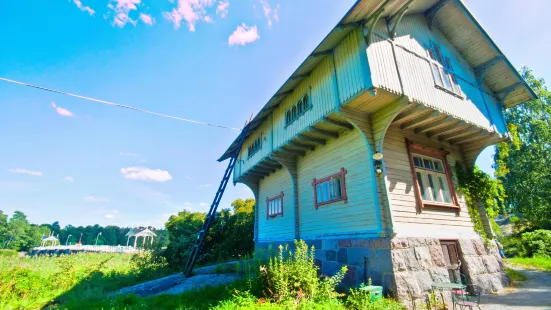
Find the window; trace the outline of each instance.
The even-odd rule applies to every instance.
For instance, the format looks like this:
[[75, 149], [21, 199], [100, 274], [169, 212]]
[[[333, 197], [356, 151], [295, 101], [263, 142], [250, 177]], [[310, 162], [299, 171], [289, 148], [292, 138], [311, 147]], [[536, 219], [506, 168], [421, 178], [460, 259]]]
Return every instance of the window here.
[[443, 89], [452, 93], [458, 95], [462, 96], [462, 92], [460, 87], [454, 74], [450, 59], [446, 57], [444, 57], [439, 46], [433, 43], [432, 44], [432, 48], [428, 49], [429, 58], [431, 59], [430, 64], [434, 79], [436, 87]]
[[461, 283], [462, 280], [459, 271], [459, 267], [461, 266], [461, 262], [459, 256], [458, 246], [456, 241], [448, 240], [441, 240], [440, 243], [446, 264], [446, 268], [448, 269], [449, 278], [452, 283]]
[[305, 94], [305, 95], [301, 97], [301, 99], [290, 107], [288, 109], [285, 113], [285, 126], [288, 126], [301, 116], [312, 107], [309, 94]]
[[262, 149], [262, 134], [250, 144], [248, 148], [248, 158], [252, 157], [255, 154], [260, 150]]
[[283, 200], [284, 194], [282, 191], [280, 194], [271, 198], [267, 198], [266, 201], [267, 205], [266, 206], [266, 210], [267, 218], [272, 218], [278, 216], [283, 216]]
[[348, 172], [343, 168], [341, 168], [340, 172], [324, 178], [318, 180], [314, 179], [312, 183], [314, 190], [314, 203], [316, 210], [321, 205], [327, 204], [335, 202], [344, 200], [346, 203], [347, 199], [345, 179], [345, 174]]
[[416, 184], [415, 191], [416, 197], [419, 205], [423, 209], [426, 205], [433, 206], [451, 207], [459, 210], [459, 207], [451, 179], [451, 175], [447, 166], [446, 156], [448, 154], [444, 151], [427, 148], [417, 144], [411, 143], [406, 140], [413, 178]]

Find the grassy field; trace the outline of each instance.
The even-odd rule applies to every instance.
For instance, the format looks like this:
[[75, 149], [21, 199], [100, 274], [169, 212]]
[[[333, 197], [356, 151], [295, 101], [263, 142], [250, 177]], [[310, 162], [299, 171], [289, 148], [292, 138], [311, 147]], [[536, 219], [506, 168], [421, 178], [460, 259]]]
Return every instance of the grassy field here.
[[169, 272], [161, 266], [144, 265], [138, 256], [122, 254], [77, 254], [68, 256], [54, 257], [26, 257], [0, 256], [0, 309], [38, 309], [46, 307], [82, 309], [84, 305], [99, 302], [105, 299], [106, 294], [120, 288], [161, 276]]
[[[145, 263], [148, 259], [126, 254], [78, 254], [69, 256], [53, 257], [34, 257], [0, 256], [0, 309], [215, 309], [219, 310], [240, 309], [362, 309], [370, 310], [390, 309], [405, 309], [401, 304], [390, 299], [364, 304], [360, 307], [354, 305], [351, 298], [341, 297], [335, 298], [301, 301], [298, 308], [293, 299], [283, 302], [271, 302], [266, 298], [259, 298], [258, 290], [263, 290], [254, 279], [244, 279], [229, 285], [217, 287], [209, 287], [175, 296], [161, 296], [146, 298], [137, 297], [133, 295], [115, 296], [111, 294], [121, 288], [173, 273], [162, 264]], [[356, 304], [363, 301], [356, 298]]]
[[539, 269], [551, 272], [551, 258], [540, 257], [526, 258], [515, 257], [507, 259], [508, 262], [515, 264]]

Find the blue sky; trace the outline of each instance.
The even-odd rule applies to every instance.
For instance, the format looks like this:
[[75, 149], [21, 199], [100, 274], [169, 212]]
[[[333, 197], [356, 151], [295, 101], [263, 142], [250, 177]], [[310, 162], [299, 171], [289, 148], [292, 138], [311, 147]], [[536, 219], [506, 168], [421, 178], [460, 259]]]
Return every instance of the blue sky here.
[[[304, 0], [300, 1], [252, 0], [177, 0], [66, 0], [44, 1], [0, 1], [0, 36], [4, 43], [0, 49], [0, 76], [173, 115], [240, 128], [251, 114], [257, 112], [353, 4], [353, 0]], [[8, 214], [21, 209], [33, 223], [50, 223], [58, 219], [64, 225], [108, 224], [161, 226], [170, 215], [185, 208], [197, 211], [207, 210], [227, 164], [215, 162], [238, 133], [234, 131], [180, 122], [0, 82], [0, 208]], [[527, 65], [544, 78], [550, 75], [551, 69], [545, 53], [551, 43], [551, 31], [545, 24], [545, 13], [551, 9], [551, 3], [544, 1], [481, 1], [467, 0], [467, 4], [513, 63], [518, 67]], [[227, 206], [236, 198], [253, 196], [246, 186], [229, 186], [221, 205]], [[490, 170], [490, 152], [485, 152], [478, 163]]]

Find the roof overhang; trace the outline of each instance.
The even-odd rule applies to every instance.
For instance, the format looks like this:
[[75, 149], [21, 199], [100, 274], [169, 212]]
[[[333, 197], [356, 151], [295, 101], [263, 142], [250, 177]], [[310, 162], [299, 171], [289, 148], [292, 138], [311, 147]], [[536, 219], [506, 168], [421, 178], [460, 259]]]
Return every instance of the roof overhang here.
[[[505, 109], [537, 97], [518, 72], [503, 54], [487, 33], [461, 0], [391, 0], [387, 1], [371, 0], [358, 0], [339, 22], [278, 90], [244, 130], [243, 135], [249, 136], [272, 112], [316, 66], [328, 52], [332, 51], [338, 44], [343, 39], [355, 28], [364, 26], [368, 19], [383, 6], [385, 5], [383, 17], [391, 17], [397, 15], [404, 6], [408, 6], [407, 14], [431, 14], [431, 25], [438, 28], [443, 34], [458, 50], [461, 54], [473, 68], [484, 68], [485, 65], [492, 64], [492, 66], [484, 71], [484, 80], [485, 86], [495, 93]], [[235, 152], [238, 145], [236, 139], [219, 159], [218, 161], [226, 160]], [[469, 43], [462, 42], [466, 36], [470, 39]], [[456, 25], [465, 25], [460, 28]]]

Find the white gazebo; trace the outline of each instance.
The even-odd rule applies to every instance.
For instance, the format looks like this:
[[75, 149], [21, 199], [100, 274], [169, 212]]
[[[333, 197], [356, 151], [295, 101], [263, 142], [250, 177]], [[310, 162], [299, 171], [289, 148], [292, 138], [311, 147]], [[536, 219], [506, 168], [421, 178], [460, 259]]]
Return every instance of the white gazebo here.
[[147, 228], [143, 230], [136, 234], [135, 235], [134, 246], [135, 248], [139, 237], [142, 237], [143, 239], [142, 245], [145, 246], [146, 242], [148, 237], [150, 237], [150, 244], [154, 243], [153, 242], [153, 238], [156, 237], [156, 234], [148, 228]]
[[43, 236], [42, 240], [41, 241], [41, 247], [46, 247], [49, 242], [51, 247], [52, 246], [59, 245], [59, 239], [54, 236], [52, 231], [52, 233], [48, 236]]

